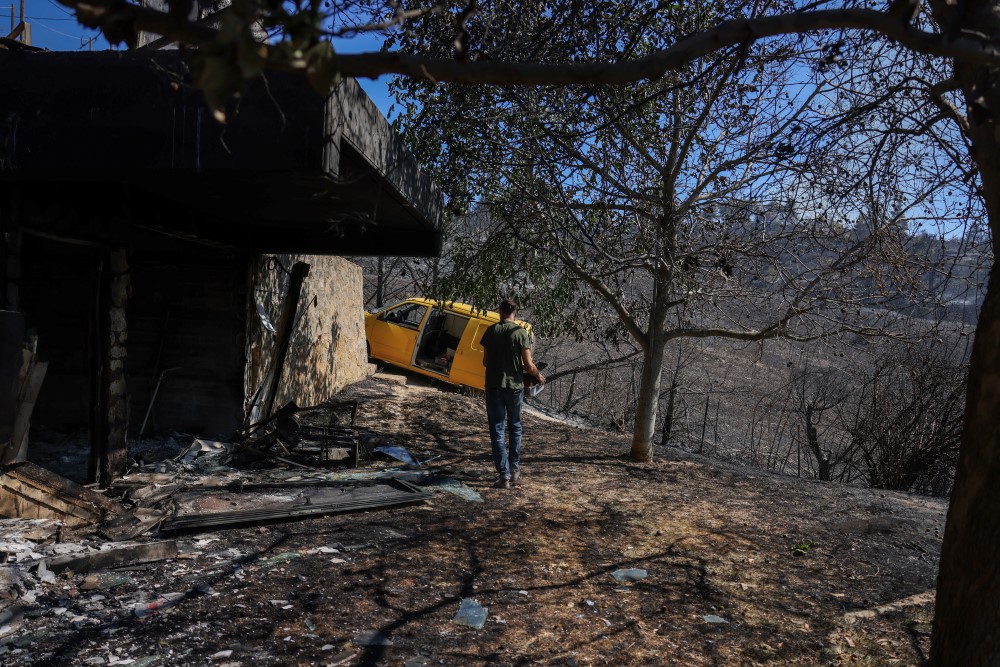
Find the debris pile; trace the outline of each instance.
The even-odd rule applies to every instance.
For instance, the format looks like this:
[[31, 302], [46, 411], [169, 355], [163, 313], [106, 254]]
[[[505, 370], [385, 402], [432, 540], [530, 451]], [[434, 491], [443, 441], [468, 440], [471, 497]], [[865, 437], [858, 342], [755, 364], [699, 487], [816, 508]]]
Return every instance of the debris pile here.
[[245, 465], [268, 459], [302, 467], [333, 467], [348, 464], [357, 468], [361, 459], [371, 457], [371, 443], [380, 440], [376, 434], [355, 428], [358, 401], [350, 401], [303, 408], [292, 402], [287, 403], [268, 418], [244, 428], [237, 438], [233, 450], [234, 460]]
[[[53, 636], [70, 627], [79, 631], [115, 627], [124, 622], [144, 622], [186, 602], [213, 597], [205, 577], [226, 576], [241, 582], [265, 569], [279, 568], [309, 552], [279, 552], [255, 560], [249, 553], [231, 548], [208, 554], [218, 538], [208, 531], [232, 528], [257, 528], [243, 535], [257, 535], [268, 524], [348, 512], [364, 512], [425, 502], [438, 490], [481, 504], [483, 497], [453, 476], [453, 470], [430, 468], [427, 451], [418, 456], [381, 435], [354, 427], [357, 402], [301, 410], [291, 403], [280, 409], [274, 418], [229, 442], [175, 433], [158, 448], [154, 439], [139, 440], [130, 471], [101, 493], [29, 463], [18, 464], [0, 475], [0, 486], [21, 505], [10, 508], [31, 517], [0, 520], [0, 654], [24, 659], [40, 637]], [[138, 645], [108, 654], [78, 653], [86, 664], [151, 664], [179, 656], [145, 655], [149, 648]], [[331, 564], [348, 564], [353, 550], [366, 546], [331, 543], [318, 552], [332, 555]], [[152, 573], [164, 573], [162, 563], [169, 562], [176, 584], [153, 583]], [[360, 645], [377, 646], [379, 637], [359, 637]], [[480, 611], [473, 608], [468, 621], [475, 628]], [[376, 463], [380, 458], [383, 464], [359, 470], [358, 463]], [[351, 659], [354, 651], [333, 658]]]

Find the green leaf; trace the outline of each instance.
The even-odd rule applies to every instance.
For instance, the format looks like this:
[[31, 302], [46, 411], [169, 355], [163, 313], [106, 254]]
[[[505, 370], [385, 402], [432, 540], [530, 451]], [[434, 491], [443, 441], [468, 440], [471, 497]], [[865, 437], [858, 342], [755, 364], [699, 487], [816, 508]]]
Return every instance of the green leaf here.
[[260, 44], [255, 41], [251, 35], [246, 35], [238, 42], [237, 51], [237, 61], [242, 75], [244, 79], [249, 79], [261, 73], [266, 65], [268, 52], [266, 45]]
[[313, 88], [322, 95], [328, 94], [332, 87], [341, 80], [336, 54], [331, 43], [324, 41], [311, 47], [305, 54], [306, 70], [306, 76]]
[[226, 122], [225, 105], [229, 100], [240, 92], [244, 79], [240, 66], [231, 49], [226, 49], [220, 53], [211, 55], [204, 51], [197, 52], [193, 59], [193, 79], [195, 84], [204, 94], [206, 102], [218, 122]]
[[802, 556], [807, 554], [809, 550], [815, 543], [813, 540], [806, 540], [792, 545], [788, 548], [794, 556]]

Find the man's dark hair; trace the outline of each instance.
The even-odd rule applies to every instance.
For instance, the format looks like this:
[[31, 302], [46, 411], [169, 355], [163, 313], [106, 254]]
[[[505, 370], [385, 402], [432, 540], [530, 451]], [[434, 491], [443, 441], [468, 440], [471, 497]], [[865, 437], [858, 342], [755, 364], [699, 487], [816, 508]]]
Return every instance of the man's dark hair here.
[[499, 313], [502, 319], [505, 319], [517, 311], [517, 304], [508, 298], [501, 301], [499, 305]]

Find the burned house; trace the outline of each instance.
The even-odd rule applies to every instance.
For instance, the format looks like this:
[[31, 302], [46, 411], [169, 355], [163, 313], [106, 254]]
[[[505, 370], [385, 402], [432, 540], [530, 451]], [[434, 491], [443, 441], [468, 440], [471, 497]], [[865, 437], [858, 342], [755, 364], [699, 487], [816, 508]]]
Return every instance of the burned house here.
[[63, 433], [86, 432], [91, 448], [87, 479], [105, 486], [125, 471], [126, 441], [141, 434], [176, 431], [226, 437], [251, 417], [260, 418], [288, 400], [314, 405], [367, 374], [359, 269], [338, 255], [435, 255], [440, 247], [439, 198], [367, 96], [353, 80], [345, 80], [328, 96], [319, 95], [301, 77], [274, 73], [256, 78], [229, 108], [226, 124], [218, 124], [191, 83], [185, 56], [175, 51], [53, 53], [22, 49], [0, 52], [0, 350], [0, 449], [7, 463], [24, 456], [23, 444], [39, 429]]

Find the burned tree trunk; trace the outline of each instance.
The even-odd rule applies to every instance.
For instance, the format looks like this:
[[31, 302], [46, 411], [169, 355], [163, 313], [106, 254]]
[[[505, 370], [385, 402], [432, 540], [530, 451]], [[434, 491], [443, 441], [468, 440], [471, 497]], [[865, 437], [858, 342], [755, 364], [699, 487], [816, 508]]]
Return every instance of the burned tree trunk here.
[[678, 380], [679, 372], [675, 370], [668, 391], [668, 400], [665, 410], [664, 419], [661, 431], [660, 446], [665, 447], [669, 444], [673, 428], [675, 404], [678, 388]]
[[[971, 357], [962, 441], [942, 547], [930, 657], [932, 665], [996, 665], [1000, 659], [1000, 567], [1000, 493], [1000, 362], [1000, 274], [994, 264], [977, 326]], [[994, 258], [1000, 256], [1000, 73], [996, 69], [958, 64], [954, 71], [969, 109], [968, 119], [972, 143], [972, 156], [978, 165], [982, 181], [982, 190], [992, 236]], [[995, 38], [1000, 35], [1000, 1], [981, 0], [955, 4], [940, 2], [931, 4], [935, 14], [944, 25], [951, 23], [956, 31], [963, 27]]]
[[1000, 509], [1000, 425], [997, 418], [1000, 413], [1000, 276], [994, 268], [980, 317], [971, 359], [965, 418], [960, 453], [942, 548], [932, 641], [931, 663], [935, 665], [993, 665], [1000, 659], [1000, 630], [997, 625], [997, 601], [1000, 597]]
[[824, 453], [820, 444], [818, 432], [816, 425], [815, 407], [811, 404], [804, 405], [803, 418], [807, 443], [817, 462], [817, 479], [824, 481], [831, 481], [832, 465], [830, 456]]

